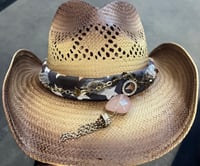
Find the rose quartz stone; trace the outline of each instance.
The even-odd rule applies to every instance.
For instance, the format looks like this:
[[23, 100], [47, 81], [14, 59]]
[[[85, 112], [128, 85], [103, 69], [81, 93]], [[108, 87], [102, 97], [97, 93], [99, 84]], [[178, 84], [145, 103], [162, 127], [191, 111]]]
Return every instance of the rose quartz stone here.
[[115, 96], [110, 99], [107, 103], [105, 107], [107, 111], [115, 112], [120, 114], [124, 114], [128, 112], [130, 110], [132, 103], [129, 98], [129, 97], [126, 96], [122, 94]]

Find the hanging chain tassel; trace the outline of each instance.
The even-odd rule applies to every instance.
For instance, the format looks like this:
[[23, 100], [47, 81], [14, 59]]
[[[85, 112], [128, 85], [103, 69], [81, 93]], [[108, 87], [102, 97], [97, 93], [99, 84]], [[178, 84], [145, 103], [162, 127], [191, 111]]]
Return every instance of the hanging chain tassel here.
[[78, 132], [69, 132], [62, 134], [60, 138], [61, 142], [64, 142], [68, 140], [71, 140], [80, 138], [80, 137], [85, 135], [90, 134], [98, 130], [106, 127], [110, 125], [112, 121], [111, 120], [111, 119], [107, 113], [102, 113], [104, 114], [101, 114], [99, 118], [94, 122], [80, 126], [77, 131]]

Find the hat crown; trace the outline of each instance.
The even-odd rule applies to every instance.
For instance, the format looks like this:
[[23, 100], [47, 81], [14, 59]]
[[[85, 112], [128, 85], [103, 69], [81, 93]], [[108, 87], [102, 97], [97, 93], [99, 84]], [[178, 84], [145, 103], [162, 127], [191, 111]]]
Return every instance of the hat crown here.
[[76, 76], [89, 77], [96, 77], [136, 70], [142, 68], [147, 65], [148, 58], [146, 42], [144, 31], [142, 24], [134, 6], [126, 2], [113, 2], [100, 9], [94, 7], [87, 3], [80, 1], [68, 1], [60, 6], [55, 14], [49, 34], [48, 66], [52, 69], [63, 74]]

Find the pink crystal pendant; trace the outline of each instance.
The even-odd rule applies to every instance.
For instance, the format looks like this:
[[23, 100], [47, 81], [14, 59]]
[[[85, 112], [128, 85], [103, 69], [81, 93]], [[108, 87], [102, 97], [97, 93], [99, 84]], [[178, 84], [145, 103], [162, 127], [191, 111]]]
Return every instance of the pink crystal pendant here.
[[121, 94], [116, 96], [115, 96], [110, 99], [106, 104], [105, 108], [107, 111], [116, 112], [114, 113], [124, 114], [128, 112], [130, 110], [132, 103], [130, 100], [131, 99], [123, 94]]

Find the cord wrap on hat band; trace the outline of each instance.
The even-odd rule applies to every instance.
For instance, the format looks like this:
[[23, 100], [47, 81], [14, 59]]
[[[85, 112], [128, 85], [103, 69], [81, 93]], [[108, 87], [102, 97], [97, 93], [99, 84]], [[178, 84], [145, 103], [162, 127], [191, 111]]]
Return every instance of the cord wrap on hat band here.
[[123, 94], [127, 96], [131, 96], [147, 89], [154, 81], [158, 72], [152, 59], [150, 59], [147, 66], [141, 70], [130, 72], [126, 72], [119, 74], [108, 76], [97, 78], [86, 78], [70, 76], [66, 76], [62, 74], [56, 72], [48, 68], [47, 61], [43, 62], [42, 68], [39, 74], [39, 79], [42, 84], [52, 92], [57, 95], [65, 98], [81, 100], [92, 100], [94, 101], [109, 100], [110, 98], [119, 94]]

